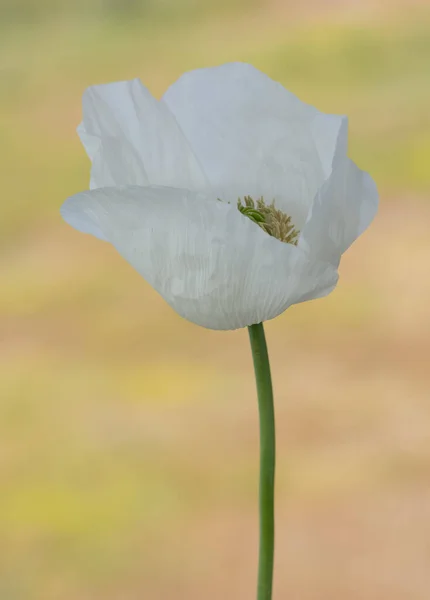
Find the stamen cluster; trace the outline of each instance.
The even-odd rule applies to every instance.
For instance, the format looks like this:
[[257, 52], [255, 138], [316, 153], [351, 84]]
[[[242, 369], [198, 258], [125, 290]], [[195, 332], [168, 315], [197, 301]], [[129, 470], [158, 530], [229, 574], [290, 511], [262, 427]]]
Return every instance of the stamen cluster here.
[[248, 195], [243, 198], [243, 201], [240, 197], [237, 202], [238, 209], [241, 213], [249, 218], [262, 228], [265, 232], [283, 242], [297, 245], [300, 232], [296, 229], [290, 217], [275, 207], [275, 200], [267, 206], [262, 196], [255, 202], [252, 197]]

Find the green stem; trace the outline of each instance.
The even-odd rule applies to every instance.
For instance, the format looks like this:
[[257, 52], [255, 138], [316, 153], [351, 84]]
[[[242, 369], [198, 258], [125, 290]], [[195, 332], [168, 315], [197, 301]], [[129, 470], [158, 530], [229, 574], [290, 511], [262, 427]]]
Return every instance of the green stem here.
[[271, 600], [272, 596], [273, 564], [274, 560], [274, 494], [275, 472], [275, 423], [272, 386], [269, 360], [263, 325], [259, 323], [248, 327], [255, 372], [259, 407], [260, 427], [260, 537], [257, 600]]

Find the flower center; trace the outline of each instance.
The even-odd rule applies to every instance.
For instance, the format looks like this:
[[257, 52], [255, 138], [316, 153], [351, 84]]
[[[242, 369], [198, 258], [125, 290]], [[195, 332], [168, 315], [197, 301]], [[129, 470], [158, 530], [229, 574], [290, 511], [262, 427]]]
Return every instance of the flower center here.
[[274, 199], [271, 204], [266, 205], [262, 196], [255, 202], [251, 196], [245, 196], [243, 200], [239, 198], [237, 204], [238, 210], [253, 221], [267, 233], [276, 238], [282, 242], [297, 245], [300, 232], [296, 229], [290, 217], [275, 207]]

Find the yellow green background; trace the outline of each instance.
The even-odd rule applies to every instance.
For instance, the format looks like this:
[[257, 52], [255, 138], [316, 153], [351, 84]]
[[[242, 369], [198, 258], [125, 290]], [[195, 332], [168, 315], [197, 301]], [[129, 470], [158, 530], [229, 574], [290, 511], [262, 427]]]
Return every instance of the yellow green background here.
[[430, 597], [430, 237], [430, 14], [426, 1], [347, 1], [218, 0], [111, 1], [0, 0], [0, 600], [247, 600], [254, 597], [257, 553], [257, 509], [258, 425], [252, 367], [246, 330], [213, 333], [180, 319], [110, 246], [70, 229], [60, 218], [58, 209], [65, 198], [89, 185], [89, 162], [74, 131], [80, 119], [82, 91], [89, 85], [139, 76], [157, 97], [184, 71], [234, 60], [249, 61], [322, 110], [350, 116], [350, 156], [376, 178], [381, 194], [381, 209], [370, 230], [354, 244], [342, 262], [340, 284], [331, 297], [293, 307], [266, 326], [276, 395], [278, 438], [276, 600], [425, 600]]

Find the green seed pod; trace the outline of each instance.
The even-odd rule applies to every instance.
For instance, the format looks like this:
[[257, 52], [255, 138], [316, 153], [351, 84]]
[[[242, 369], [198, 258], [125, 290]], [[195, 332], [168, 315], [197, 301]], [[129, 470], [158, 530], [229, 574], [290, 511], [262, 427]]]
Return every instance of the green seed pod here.
[[257, 222], [264, 222], [265, 218], [263, 214], [255, 209], [251, 208], [244, 208], [244, 210], [240, 212], [246, 216], [253, 219]]

